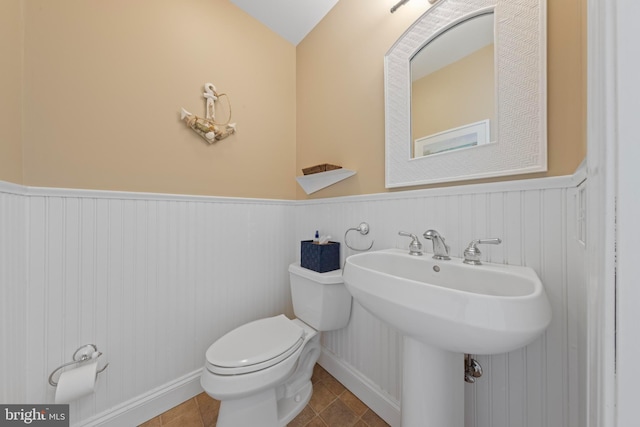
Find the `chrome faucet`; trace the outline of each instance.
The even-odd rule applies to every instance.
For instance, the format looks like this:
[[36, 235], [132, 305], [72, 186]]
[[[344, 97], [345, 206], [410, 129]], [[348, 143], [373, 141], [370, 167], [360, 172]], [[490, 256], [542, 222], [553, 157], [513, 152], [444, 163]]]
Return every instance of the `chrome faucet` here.
[[433, 251], [434, 253], [433, 258], [439, 260], [450, 260], [449, 251], [449, 246], [445, 244], [445, 240], [436, 230], [428, 230], [424, 232], [423, 237], [432, 241], [433, 245]]
[[423, 255], [422, 249], [422, 245], [417, 236], [411, 233], [405, 232], [403, 231], [399, 231], [398, 235], [412, 238], [412, 241], [409, 246], [409, 253], [410, 255], [421, 256]]

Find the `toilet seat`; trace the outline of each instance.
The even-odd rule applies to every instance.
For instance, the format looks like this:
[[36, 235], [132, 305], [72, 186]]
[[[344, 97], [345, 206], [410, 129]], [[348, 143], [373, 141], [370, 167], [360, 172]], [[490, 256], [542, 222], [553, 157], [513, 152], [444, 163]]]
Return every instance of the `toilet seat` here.
[[222, 375], [236, 375], [245, 374], [268, 368], [277, 364], [291, 356], [304, 342], [305, 330], [283, 315], [273, 317], [257, 320], [241, 326], [231, 331], [212, 344], [206, 352], [206, 365], [208, 370], [215, 374]]

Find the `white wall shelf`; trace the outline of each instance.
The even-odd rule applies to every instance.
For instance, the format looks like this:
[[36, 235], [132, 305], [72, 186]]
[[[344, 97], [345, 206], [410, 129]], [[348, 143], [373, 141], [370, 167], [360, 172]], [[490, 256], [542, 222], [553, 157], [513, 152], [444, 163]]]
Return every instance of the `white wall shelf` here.
[[295, 177], [299, 184], [307, 194], [310, 194], [320, 190], [336, 183], [352, 176], [356, 174], [356, 171], [342, 168], [325, 172], [321, 172], [313, 174]]

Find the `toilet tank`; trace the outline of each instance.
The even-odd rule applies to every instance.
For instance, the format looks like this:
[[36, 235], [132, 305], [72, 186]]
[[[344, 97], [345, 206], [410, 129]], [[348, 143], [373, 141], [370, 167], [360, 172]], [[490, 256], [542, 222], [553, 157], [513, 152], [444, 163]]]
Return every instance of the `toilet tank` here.
[[293, 263], [289, 265], [291, 293], [295, 316], [318, 331], [327, 331], [339, 329], [345, 327], [348, 323], [350, 315], [352, 297], [345, 287], [342, 276], [342, 270], [336, 270], [324, 273], [320, 273], [301, 267], [299, 263]]

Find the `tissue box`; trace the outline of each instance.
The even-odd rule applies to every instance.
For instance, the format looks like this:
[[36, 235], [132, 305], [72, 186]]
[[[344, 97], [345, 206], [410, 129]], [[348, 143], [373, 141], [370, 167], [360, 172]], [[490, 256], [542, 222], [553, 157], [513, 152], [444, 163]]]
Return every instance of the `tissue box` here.
[[340, 243], [331, 241], [325, 244], [317, 244], [310, 240], [306, 241], [301, 241], [301, 265], [302, 267], [322, 273], [335, 270], [340, 269]]

